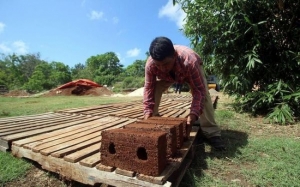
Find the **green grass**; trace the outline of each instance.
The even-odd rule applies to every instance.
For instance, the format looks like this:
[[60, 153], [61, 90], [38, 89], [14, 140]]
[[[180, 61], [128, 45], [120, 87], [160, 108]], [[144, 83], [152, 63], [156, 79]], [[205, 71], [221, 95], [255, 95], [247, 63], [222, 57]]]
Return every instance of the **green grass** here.
[[112, 103], [121, 103], [139, 100], [141, 101], [142, 97], [112, 97], [80, 96], [66, 96], [44, 97], [0, 97], [0, 118], [3, 117], [21, 116], [26, 115], [36, 114], [50, 112], [54, 112], [55, 110], [59, 110], [69, 108], [75, 108], [87, 106], [93, 106]]
[[279, 187], [300, 186], [300, 130], [300, 123], [289, 126], [279, 126], [272, 124], [263, 123], [263, 120], [259, 118], [254, 118], [246, 114], [239, 114], [230, 109], [230, 105], [219, 104], [216, 113], [216, 118], [222, 130], [222, 136], [227, 146], [227, 151], [223, 152], [216, 152], [207, 145], [203, 144], [197, 145], [195, 156], [190, 167], [183, 178], [180, 187], [206, 186], [221, 187], [260, 186], [258, 187], [270, 186]]
[[25, 161], [24, 160], [12, 157], [10, 153], [8, 153], [0, 152], [0, 185], [2, 186], [4, 183], [20, 177], [22, 177], [25, 175], [26, 171], [32, 167], [32, 165]]
[[[269, 124], [265, 124], [261, 118], [253, 118], [246, 114], [239, 114], [233, 111], [228, 103], [220, 103], [216, 111], [216, 118], [222, 130], [222, 136], [227, 146], [227, 151], [223, 152], [216, 152], [210, 149], [210, 146], [201, 144], [196, 146], [196, 153], [191, 165], [184, 176], [180, 185], [182, 187], [204, 186], [223, 187], [257, 186], [261, 187], [268, 186], [300, 186], [300, 138], [299, 123], [289, 126], [280, 126]], [[115, 98], [111, 97], [59, 96], [57, 97], [17, 98], [0, 97], [0, 117], [17, 116], [49, 112], [61, 109], [98, 105], [102, 104], [128, 102], [135, 100], [141, 100], [141, 97]], [[21, 159], [14, 158], [11, 154], [0, 152], [0, 185], [12, 180], [22, 178], [26, 172], [32, 165], [28, 162]], [[223, 101], [221, 97], [220, 101]]]

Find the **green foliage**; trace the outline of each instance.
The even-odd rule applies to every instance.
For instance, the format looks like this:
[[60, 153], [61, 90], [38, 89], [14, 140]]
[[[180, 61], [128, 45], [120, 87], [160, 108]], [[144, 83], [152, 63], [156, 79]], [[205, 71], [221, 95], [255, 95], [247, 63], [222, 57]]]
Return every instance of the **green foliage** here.
[[[96, 82], [102, 85], [106, 85], [111, 86], [118, 82], [126, 81], [121, 87], [120, 89], [124, 89], [127, 84], [130, 88], [137, 87], [141, 87], [143, 83], [145, 60], [137, 60], [126, 68], [123, 68], [123, 65], [119, 63], [119, 60], [115, 53], [111, 52], [107, 52], [107, 53], [89, 57], [85, 65], [80, 63], [77, 64], [72, 68], [60, 62], [53, 61], [51, 63], [41, 60], [39, 54], [30, 54], [17, 56], [16, 54], [6, 56], [1, 53], [0, 64], [0, 85], [4, 85], [11, 90], [25, 89], [29, 92], [33, 93], [51, 89], [76, 79], [88, 79]], [[135, 77], [135, 80], [132, 79], [128, 77]]]
[[112, 85], [115, 82], [116, 76], [123, 72], [122, 66], [119, 62], [119, 60], [116, 54], [112, 52], [107, 52], [107, 53], [95, 56], [88, 58], [86, 62], [86, 66], [88, 71], [92, 75], [92, 79], [93, 79], [98, 83], [104, 85], [104, 84], [108, 85]]
[[125, 75], [127, 76], [140, 77], [144, 77], [145, 73], [145, 67], [146, 61], [144, 60], [137, 60], [127, 67], [125, 71]]
[[[234, 0], [224, 1], [218, 0], [214, 1], [202, 0], [197, 1], [187, 0], [176, 0], [187, 14], [186, 23], [184, 27], [184, 33], [191, 41], [196, 51], [201, 55], [207, 70], [218, 76], [224, 84], [224, 90], [227, 94], [236, 96], [238, 102], [236, 103], [247, 107], [239, 107], [244, 111], [251, 111], [256, 114], [274, 111], [276, 109], [285, 109], [292, 118], [299, 117], [298, 103], [291, 94], [300, 94], [300, 76], [298, 72], [300, 67], [300, 1], [271, 1], [267, 0], [243, 1]], [[274, 90], [268, 89], [270, 85], [273, 89], [278, 85], [281, 80], [290, 90], [280, 90], [273, 96]], [[259, 85], [259, 93], [252, 93], [252, 88], [254, 84]], [[279, 123], [289, 122], [294, 120], [278, 120]], [[285, 99], [283, 102], [283, 97], [291, 97], [291, 99]], [[284, 106], [288, 105], [289, 110]], [[263, 99], [259, 98], [263, 95]]]
[[243, 97], [238, 97], [235, 104], [235, 108], [239, 110], [250, 112], [254, 115], [261, 114], [267, 115], [266, 119], [272, 122], [280, 123], [281, 124], [292, 123], [295, 121], [294, 116], [300, 116], [299, 110], [300, 108], [298, 104], [300, 99], [300, 90], [295, 91], [290, 88], [288, 84], [287, 84], [281, 80], [268, 85], [266, 88], [259, 89], [261, 90], [246, 93]]
[[88, 79], [93, 80], [93, 78], [84, 64], [78, 63], [79, 64], [75, 64], [74, 68], [71, 68], [71, 72], [72, 80], [81, 79]]
[[51, 81], [51, 84], [54, 88], [56, 85], [60, 85], [71, 81], [71, 74], [69, 66], [64, 65], [62, 62], [56, 62], [54, 61], [50, 63], [51, 69], [50, 77], [49, 77]]
[[119, 82], [114, 85], [114, 91], [118, 92], [122, 92], [124, 90], [131, 89], [135, 89], [140, 88], [144, 86], [144, 77], [127, 77], [121, 82]]
[[51, 89], [57, 86], [68, 82], [71, 81], [71, 74], [68, 66], [65, 66], [63, 63], [59, 62], [54, 62], [50, 63], [44, 62], [38, 65], [37, 65], [31, 77], [30, 77], [28, 82], [24, 84], [24, 87], [27, 91], [32, 92], [38, 92]]

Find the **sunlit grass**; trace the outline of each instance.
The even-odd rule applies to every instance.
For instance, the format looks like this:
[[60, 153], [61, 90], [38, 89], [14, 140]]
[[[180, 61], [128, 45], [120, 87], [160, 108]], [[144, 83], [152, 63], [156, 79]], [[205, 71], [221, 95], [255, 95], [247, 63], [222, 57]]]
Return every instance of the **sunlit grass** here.
[[26, 174], [26, 171], [32, 167], [32, 165], [25, 161], [21, 159], [15, 158], [10, 154], [8, 153], [0, 152], [0, 185], [2, 185], [6, 182], [10, 181], [17, 178], [22, 177]]

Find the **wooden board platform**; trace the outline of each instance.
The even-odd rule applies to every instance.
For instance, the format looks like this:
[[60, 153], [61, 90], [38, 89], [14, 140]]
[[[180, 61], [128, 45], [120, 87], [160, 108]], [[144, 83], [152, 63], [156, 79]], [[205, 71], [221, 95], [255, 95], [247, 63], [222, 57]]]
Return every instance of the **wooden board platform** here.
[[[103, 105], [88, 107], [68, 109], [42, 114], [18, 117], [0, 118], [0, 150], [5, 151], [10, 150], [14, 156], [27, 158], [37, 162], [44, 168], [48, 170], [62, 175], [73, 180], [92, 185], [99, 183], [103, 183], [115, 186], [172, 186], [178, 185], [183, 175], [191, 162], [193, 153], [192, 145], [198, 130], [195, 126], [191, 134], [191, 139], [185, 143], [181, 150], [178, 158], [172, 160], [160, 177], [154, 177], [137, 174], [131, 171], [127, 171], [100, 165], [101, 156], [99, 150], [101, 143], [101, 132], [106, 129], [120, 128], [143, 117], [142, 102], [132, 102], [130, 103]], [[164, 117], [186, 117], [190, 111], [191, 96], [173, 95], [164, 95], [160, 107], [160, 114]], [[174, 179], [173, 175], [178, 172], [182, 173]]]
[[[67, 131], [70, 129], [62, 129], [45, 134], [39, 135], [13, 142], [12, 149], [12, 154], [17, 157], [24, 157], [36, 161], [45, 169], [59, 174], [66, 177], [80, 182], [86, 184], [94, 185], [98, 183], [103, 183], [115, 186], [171, 186], [172, 182], [167, 180], [180, 168], [189, 154], [193, 154], [191, 149], [194, 139], [199, 129], [195, 127], [190, 135], [190, 140], [185, 142], [178, 155], [178, 157], [171, 160], [166, 168], [160, 176], [156, 177], [148, 176], [118, 169], [106, 166], [102, 166], [100, 163], [101, 156], [99, 152], [99, 149], [101, 145], [101, 136], [99, 136], [99, 132], [92, 133], [93, 130], [80, 130], [80, 132], [74, 133]], [[105, 124], [111, 128], [117, 128], [131, 122], [130, 120], [122, 122], [122, 119], [113, 123], [106, 123], [109, 118], [97, 120], [98, 123], [94, 124], [93, 128], [104, 128]], [[185, 167], [189, 167], [189, 164], [185, 163]], [[78, 138], [79, 134], [81, 138]], [[174, 183], [172, 186], [176, 186]], [[191, 160], [192, 156], [189, 159]]]

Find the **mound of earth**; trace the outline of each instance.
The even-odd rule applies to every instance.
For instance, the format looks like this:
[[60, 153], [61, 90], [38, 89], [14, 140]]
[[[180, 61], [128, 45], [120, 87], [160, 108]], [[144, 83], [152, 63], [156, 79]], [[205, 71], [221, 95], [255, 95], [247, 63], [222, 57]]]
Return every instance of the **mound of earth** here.
[[4, 96], [12, 97], [21, 96], [30, 96], [30, 92], [29, 94], [26, 90], [13, 90], [11, 91], [7, 92], [9, 93], [4, 94]]
[[59, 89], [54, 89], [43, 95], [44, 96], [67, 96], [74, 95], [81, 96], [85, 95], [94, 96], [108, 96], [113, 95], [113, 92], [108, 89], [105, 87], [94, 87], [79, 85], [76, 86], [67, 88]]

